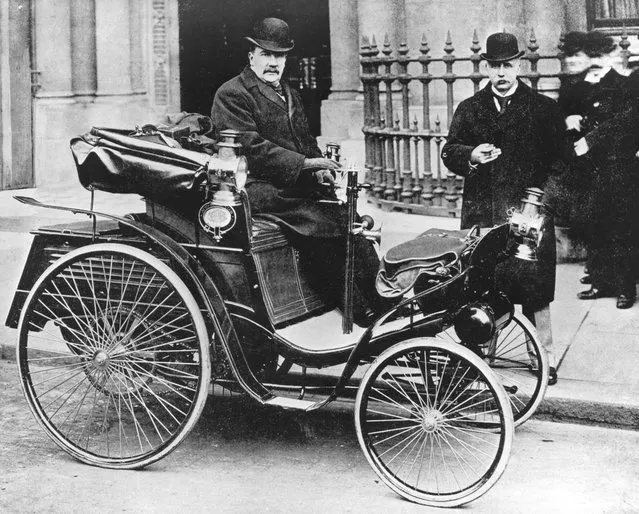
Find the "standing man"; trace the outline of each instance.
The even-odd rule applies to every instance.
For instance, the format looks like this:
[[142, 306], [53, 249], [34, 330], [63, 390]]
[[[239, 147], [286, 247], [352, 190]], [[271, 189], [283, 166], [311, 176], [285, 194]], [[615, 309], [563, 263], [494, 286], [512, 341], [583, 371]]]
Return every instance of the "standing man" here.
[[599, 32], [592, 32], [588, 34], [587, 49], [592, 63], [584, 80], [592, 85], [585, 103], [582, 137], [573, 144], [576, 155], [581, 157], [582, 169], [592, 175], [592, 200], [589, 206], [588, 231], [589, 263], [592, 288], [578, 293], [578, 299], [590, 300], [608, 296], [616, 296], [616, 308], [625, 309], [632, 307], [636, 299], [635, 268], [637, 237], [637, 222], [638, 167], [635, 153], [638, 147], [637, 128], [637, 105], [636, 74], [630, 79], [618, 73], [613, 67], [616, 45], [612, 38]]
[[[278, 18], [266, 18], [255, 24], [251, 35], [244, 38], [249, 42], [248, 64], [241, 74], [222, 85], [215, 94], [211, 115], [216, 134], [226, 129], [240, 130], [239, 141], [248, 160], [249, 176], [246, 187], [252, 212], [269, 218], [281, 225], [296, 248], [300, 249], [311, 262], [313, 284], [329, 303], [341, 305], [344, 272], [347, 213], [345, 206], [324, 202], [320, 200], [336, 200], [332, 186], [335, 170], [340, 167], [336, 161], [324, 158], [309, 128], [299, 93], [291, 88], [282, 78], [288, 53], [294, 46], [287, 23]], [[356, 323], [367, 326], [370, 317], [383, 310], [382, 301], [374, 289], [375, 277], [379, 264], [377, 254], [369, 241], [356, 238], [355, 247], [357, 267], [355, 276], [354, 319]]]
[[[521, 51], [514, 35], [504, 32], [490, 35], [487, 40], [485, 53], [480, 55], [486, 62], [489, 82], [484, 89], [460, 103], [453, 117], [447, 141], [442, 150], [443, 163], [453, 172], [465, 177], [462, 210], [461, 227], [491, 227], [506, 221], [508, 208], [519, 205], [527, 187], [544, 187], [554, 165], [560, 160], [563, 149], [563, 121], [556, 103], [550, 99], [537, 93], [519, 79]], [[536, 326], [542, 343], [549, 355], [551, 373], [549, 383], [554, 384], [557, 378], [553, 354], [549, 304], [554, 298], [556, 254], [553, 222], [549, 220], [538, 254], [539, 262], [526, 262], [516, 259], [511, 259], [499, 267], [497, 273], [498, 287], [508, 294], [514, 303], [522, 304], [523, 312]]]

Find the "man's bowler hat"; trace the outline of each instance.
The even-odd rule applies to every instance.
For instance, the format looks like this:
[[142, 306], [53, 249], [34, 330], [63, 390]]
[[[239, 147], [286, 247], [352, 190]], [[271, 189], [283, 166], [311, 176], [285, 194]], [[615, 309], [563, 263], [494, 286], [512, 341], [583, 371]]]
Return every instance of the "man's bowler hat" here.
[[504, 62], [521, 57], [524, 53], [524, 51], [519, 51], [516, 37], [512, 34], [504, 32], [500, 32], [489, 35], [486, 42], [486, 52], [481, 54], [480, 55], [483, 60], [494, 62]]
[[245, 36], [245, 39], [263, 49], [268, 51], [284, 53], [290, 51], [294, 46], [294, 42], [290, 37], [288, 24], [282, 20], [277, 18], [266, 18], [253, 25], [251, 36]]

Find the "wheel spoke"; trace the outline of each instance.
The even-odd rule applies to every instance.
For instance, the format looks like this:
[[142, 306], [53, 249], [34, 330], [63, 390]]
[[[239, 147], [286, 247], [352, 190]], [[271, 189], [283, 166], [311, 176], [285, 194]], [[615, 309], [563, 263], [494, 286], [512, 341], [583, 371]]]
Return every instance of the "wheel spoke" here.
[[380, 355], [365, 375], [356, 400], [356, 425], [359, 442], [377, 474], [398, 493], [413, 501], [434, 506], [459, 506], [481, 495], [493, 485], [504, 470], [512, 438], [512, 417], [507, 417], [504, 410], [508, 408], [508, 400], [493, 374], [482, 360], [461, 345], [441, 342], [437, 339], [425, 338], [425, 344], [418, 341], [400, 343]]
[[[515, 418], [516, 425], [520, 425], [532, 416], [542, 399], [547, 386], [548, 364], [534, 329], [526, 319], [517, 311], [512, 320], [508, 325], [495, 335], [489, 344], [481, 347], [485, 354], [485, 359], [497, 375], [500, 381], [507, 391]], [[459, 342], [455, 332], [450, 328], [437, 335], [438, 339]]]
[[17, 357], [28, 403], [34, 414], [43, 420], [43, 427], [59, 446], [86, 462], [112, 468], [135, 468], [147, 465], [168, 454], [182, 441], [200, 415], [206, 399], [210, 370], [206, 327], [199, 307], [189, 290], [169, 266], [146, 252], [135, 248], [112, 243], [100, 243], [73, 250], [54, 263], [34, 285], [23, 308]]

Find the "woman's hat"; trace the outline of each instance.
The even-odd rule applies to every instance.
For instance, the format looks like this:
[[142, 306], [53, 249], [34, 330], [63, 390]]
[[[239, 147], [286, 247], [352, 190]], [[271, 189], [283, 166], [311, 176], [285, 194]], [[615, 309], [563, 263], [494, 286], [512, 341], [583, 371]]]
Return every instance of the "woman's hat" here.
[[581, 51], [585, 51], [586, 43], [588, 36], [586, 32], [576, 31], [572, 31], [564, 35], [563, 42], [561, 49], [566, 56], [573, 56]]
[[584, 47], [584, 51], [591, 57], [597, 57], [611, 53], [616, 49], [616, 44], [613, 39], [613, 38], [598, 31], [592, 31], [587, 33]]
[[486, 42], [486, 52], [479, 55], [486, 61], [503, 62], [521, 57], [524, 53], [524, 51], [519, 51], [516, 37], [512, 34], [504, 32], [489, 35]]
[[268, 51], [284, 53], [290, 51], [294, 46], [294, 42], [290, 37], [288, 24], [282, 20], [277, 18], [265, 18], [254, 25], [252, 29], [252, 35], [243, 37], [247, 40], [261, 48]]

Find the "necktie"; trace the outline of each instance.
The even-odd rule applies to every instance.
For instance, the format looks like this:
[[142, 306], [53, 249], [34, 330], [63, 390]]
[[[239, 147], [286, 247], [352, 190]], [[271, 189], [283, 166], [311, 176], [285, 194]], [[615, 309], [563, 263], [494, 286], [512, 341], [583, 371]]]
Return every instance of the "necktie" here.
[[281, 83], [278, 82], [277, 84], [269, 83], [267, 83], [278, 95], [283, 96], [284, 96], [283, 88], [281, 84]]
[[500, 113], [503, 113], [506, 108], [510, 102], [511, 98], [511, 96], [506, 96], [506, 97], [498, 95], [493, 95], [499, 104], [500, 108]]

